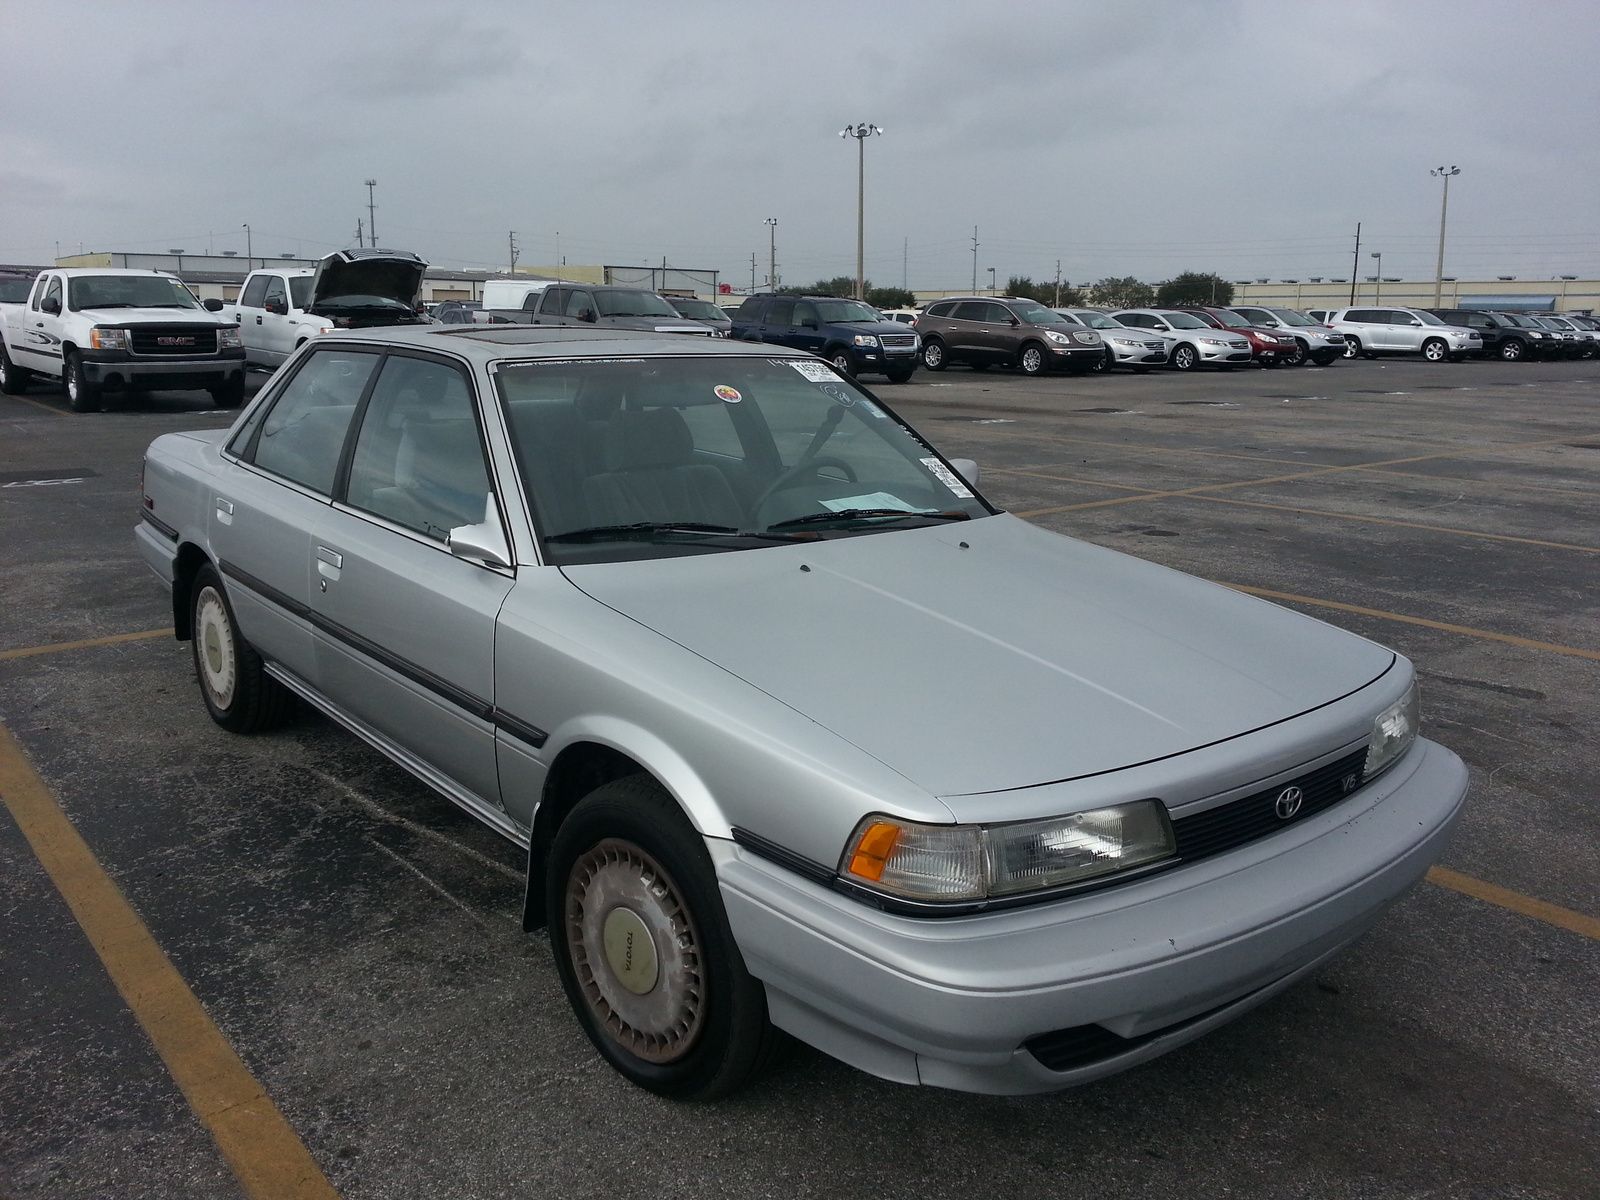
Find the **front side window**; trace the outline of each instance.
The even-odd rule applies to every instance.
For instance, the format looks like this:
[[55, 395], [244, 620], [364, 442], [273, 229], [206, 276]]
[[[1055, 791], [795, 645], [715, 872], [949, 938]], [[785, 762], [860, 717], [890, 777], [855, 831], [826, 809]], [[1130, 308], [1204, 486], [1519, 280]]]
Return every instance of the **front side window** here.
[[527, 361], [504, 364], [495, 375], [518, 466], [551, 562], [576, 563], [763, 548], [825, 537], [857, 536], [984, 516], [992, 512], [915, 434], [832, 369], [817, 361], [721, 356], [621, 361]]
[[263, 307], [269, 277], [264, 275], [257, 275], [248, 282], [241, 297], [239, 303], [247, 307]]
[[795, 304], [793, 323], [797, 326], [804, 328], [819, 328], [818, 306], [809, 301], [800, 301]]
[[595, 304], [592, 295], [586, 291], [574, 290], [568, 296], [563, 315], [576, 318], [586, 311], [591, 313], [595, 312]]
[[815, 308], [823, 321], [831, 323], [854, 322], [880, 322], [883, 318], [877, 310], [862, 301], [847, 299], [834, 299], [816, 302]]
[[270, 406], [252, 440], [253, 447], [241, 447], [254, 465], [326, 495], [331, 495], [346, 434], [358, 402], [378, 360], [378, 354], [332, 348], [312, 352]]
[[1197, 317], [1186, 313], [1173, 312], [1161, 314], [1163, 318], [1171, 328], [1194, 329], [1206, 329], [1215, 327]]
[[457, 367], [437, 361], [391, 355], [385, 362], [368, 401], [355, 444], [346, 494], [348, 504], [443, 542], [454, 528], [484, 521], [490, 486], [471, 393], [465, 375]]
[[288, 302], [287, 291], [281, 278], [270, 277], [263, 302], [263, 307], [270, 307], [274, 306], [286, 310]]
[[41, 309], [48, 306], [60, 311], [62, 295], [62, 284], [59, 277], [52, 277], [45, 289], [40, 304]]
[[629, 289], [612, 291], [602, 291], [590, 300], [591, 306], [598, 304], [597, 312], [602, 316], [625, 317], [659, 316], [672, 317], [679, 316], [668, 303], [656, 293], [641, 289]]

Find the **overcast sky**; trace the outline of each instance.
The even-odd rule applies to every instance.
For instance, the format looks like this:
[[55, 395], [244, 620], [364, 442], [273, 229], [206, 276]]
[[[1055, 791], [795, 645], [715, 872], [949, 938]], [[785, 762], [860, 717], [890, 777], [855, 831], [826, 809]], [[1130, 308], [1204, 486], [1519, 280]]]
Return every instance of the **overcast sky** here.
[[1442, 188], [1428, 168], [1458, 163], [1451, 187], [1446, 275], [1600, 276], [1600, 7], [1591, 0], [1486, 2], [955, 3], [451, 3], [202, 3], [0, 0], [7, 63], [0, 82], [0, 261], [34, 263], [83, 250], [245, 250], [244, 222], [252, 227], [254, 252], [315, 255], [352, 244], [375, 177], [378, 240], [444, 266], [505, 267], [508, 230], [516, 229], [524, 267], [565, 260], [712, 268], [740, 287], [766, 275], [769, 217], [775, 217], [779, 273], [788, 284], [855, 272], [856, 145], [837, 136], [846, 122], [874, 121], [887, 131], [866, 144], [867, 272], [876, 284], [958, 289], [972, 283], [974, 225], [980, 285], [995, 272], [1081, 281], [1128, 273], [1155, 282], [1187, 269], [1230, 278], [1349, 276], [1354, 226], [1362, 221], [1362, 275], [1380, 250], [1384, 275], [1432, 278]]

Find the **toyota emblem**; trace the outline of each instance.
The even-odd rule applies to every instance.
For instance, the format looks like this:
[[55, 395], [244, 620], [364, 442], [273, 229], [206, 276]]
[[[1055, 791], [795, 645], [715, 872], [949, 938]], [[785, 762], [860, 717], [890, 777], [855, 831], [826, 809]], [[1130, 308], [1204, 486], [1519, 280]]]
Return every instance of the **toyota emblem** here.
[[1288, 820], [1294, 817], [1301, 808], [1304, 799], [1301, 787], [1291, 786], [1280, 792], [1275, 801], [1275, 811], [1278, 817], [1283, 820]]

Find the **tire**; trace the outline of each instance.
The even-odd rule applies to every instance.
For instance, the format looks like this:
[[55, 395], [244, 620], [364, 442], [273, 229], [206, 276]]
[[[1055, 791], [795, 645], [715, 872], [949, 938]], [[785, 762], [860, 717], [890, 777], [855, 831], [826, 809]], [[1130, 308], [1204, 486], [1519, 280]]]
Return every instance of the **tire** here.
[[25, 392], [32, 378], [32, 373], [26, 369], [18, 367], [11, 361], [2, 344], [0, 344], [0, 394], [19, 395]]
[[891, 371], [886, 371], [886, 376], [889, 382], [896, 384], [901, 384], [906, 382], [911, 378], [914, 373], [915, 368], [914, 367], [897, 368]]
[[215, 406], [222, 409], [236, 409], [243, 403], [245, 395], [245, 378], [240, 374], [224, 383], [208, 389]]
[[260, 656], [238, 632], [237, 623], [220, 577], [208, 564], [197, 572], [190, 597], [192, 655], [201, 696], [213, 720], [223, 728], [241, 735], [265, 731], [280, 725], [292, 709], [292, 695], [266, 673]]
[[825, 355], [836, 371], [848, 378], [853, 378], [855, 374], [855, 367], [853, 357], [847, 348], [841, 347], [832, 347]]
[[102, 402], [101, 388], [88, 380], [84, 372], [81, 359], [76, 351], [68, 351], [64, 362], [64, 387], [69, 407], [76, 412], [94, 412], [100, 409]]
[[1324, 350], [1315, 353], [1310, 356], [1310, 361], [1319, 367], [1325, 367], [1330, 365], [1342, 356], [1339, 351]]
[[674, 801], [648, 776], [636, 775], [606, 783], [581, 800], [555, 832], [545, 875], [551, 948], [564, 990], [583, 1030], [600, 1053], [623, 1077], [652, 1092], [685, 1100], [711, 1100], [727, 1095], [753, 1079], [772, 1059], [781, 1038], [768, 1019], [764, 988], [749, 975], [730, 930], [706, 847]]
[[1284, 360], [1284, 365], [1297, 367], [1306, 365], [1309, 355], [1309, 344], [1296, 338], [1295, 351], [1288, 359]]
[[1424, 360], [1435, 363], [1445, 361], [1450, 355], [1447, 343], [1443, 340], [1438, 338], [1429, 338], [1424, 341], [1421, 348], [1421, 353]]
[[1114, 366], [1114, 353], [1108, 349], [1086, 368], [1093, 373], [1109, 373]]
[[1276, 369], [1284, 365], [1284, 361], [1275, 357], [1273, 358], [1265, 358], [1261, 360], [1261, 366], [1265, 369]]
[[1019, 351], [1017, 364], [1024, 374], [1031, 377], [1043, 374], [1048, 366], [1047, 351], [1038, 342], [1025, 342]]
[[1190, 371], [1195, 369], [1198, 364], [1198, 354], [1194, 347], [1187, 344], [1181, 344], [1174, 348], [1169, 360], [1173, 369], [1180, 371]]
[[1346, 334], [1344, 357], [1350, 359], [1362, 357], [1364, 353], [1362, 345], [1358, 337]]
[[1511, 338], [1502, 342], [1498, 351], [1498, 357], [1503, 361], [1517, 361], [1523, 359], [1527, 352], [1527, 346], [1521, 339]]
[[941, 340], [931, 339], [924, 342], [921, 354], [923, 365], [926, 369], [932, 371], [942, 371], [947, 364], [945, 348]]

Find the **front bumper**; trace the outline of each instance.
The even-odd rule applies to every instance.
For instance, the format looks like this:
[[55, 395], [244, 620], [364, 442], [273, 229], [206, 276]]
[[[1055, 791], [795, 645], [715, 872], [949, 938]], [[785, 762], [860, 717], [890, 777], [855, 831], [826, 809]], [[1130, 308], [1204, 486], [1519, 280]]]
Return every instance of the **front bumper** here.
[[136, 357], [122, 351], [82, 351], [82, 363], [85, 377], [91, 384], [114, 389], [135, 383], [152, 388], [193, 389], [219, 385], [244, 378], [246, 361], [244, 347], [220, 351], [202, 358], [156, 358]]
[[1248, 363], [1255, 357], [1248, 345], [1241, 348], [1212, 345], [1202, 342], [1195, 342], [1200, 361], [1208, 363]]
[[[1061, 1089], [1115, 1073], [1192, 1040], [1291, 985], [1366, 930], [1388, 906], [1415, 884], [1442, 853], [1461, 811], [1467, 786], [1466, 769], [1451, 751], [1421, 740], [1390, 771], [1334, 807], [1226, 854], [1075, 898], [970, 917], [922, 919], [889, 914], [860, 904], [725, 841], [709, 842], [732, 930], [750, 971], [764, 983], [773, 1022], [827, 1053], [885, 1079], [987, 1093], [1017, 1094]], [[1111, 1048], [1065, 1069], [1053, 1069], [1029, 1047], [1087, 1028]]]
[[1160, 365], [1166, 363], [1168, 357], [1165, 344], [1139, 343], [1128, 345], [1122, 344], [1115, 340], [1109, 339], [1104, 343], [1111, 348], [1116, 365]]

